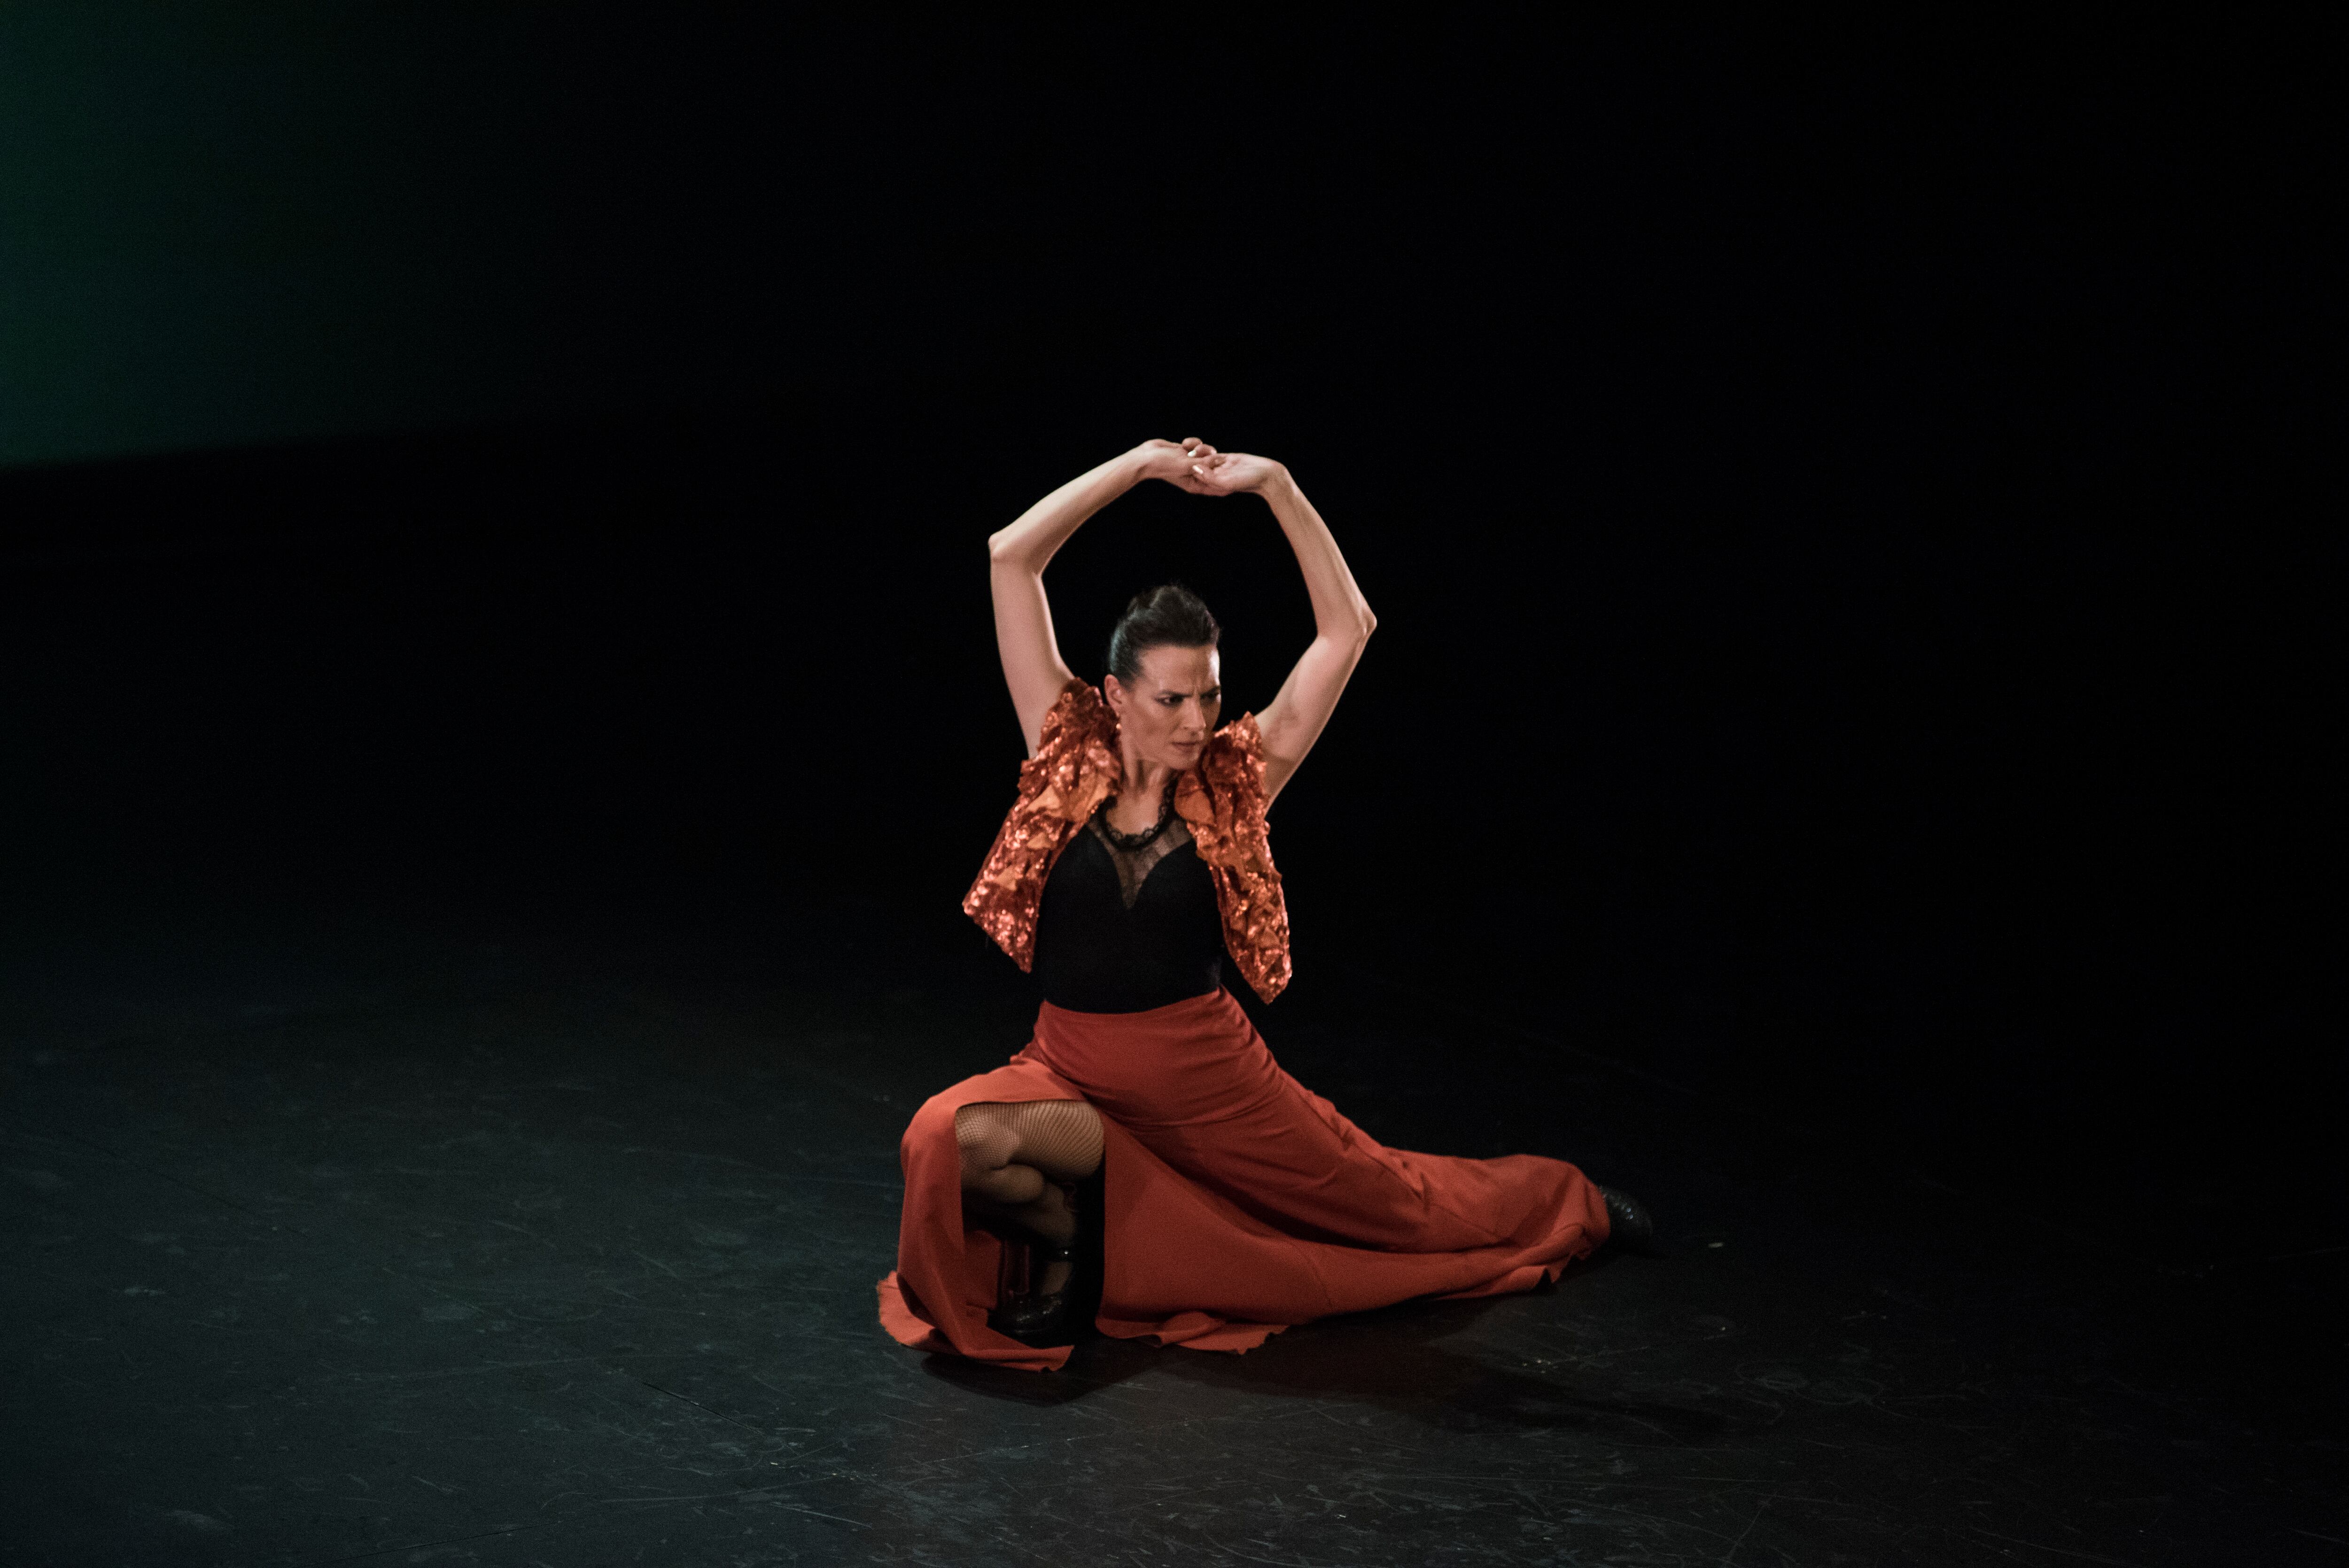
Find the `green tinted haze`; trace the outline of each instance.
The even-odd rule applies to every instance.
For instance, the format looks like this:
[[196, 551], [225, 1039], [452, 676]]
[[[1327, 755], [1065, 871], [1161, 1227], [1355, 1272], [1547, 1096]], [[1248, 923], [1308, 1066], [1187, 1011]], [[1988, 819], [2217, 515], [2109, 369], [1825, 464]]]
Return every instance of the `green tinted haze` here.
[[[76, 4], [0, 10], [0, 464], [28, 464], [546, 415], [657, 395], [692, 327], [690, 213], [667, 210], [664, 159], [631, 158], [626, 40], [561, 34], [598, 25], [560, 12], [329, 6], [140, 7]], [[661, 232], [657, 286], [647, 286], [646, 233]]]

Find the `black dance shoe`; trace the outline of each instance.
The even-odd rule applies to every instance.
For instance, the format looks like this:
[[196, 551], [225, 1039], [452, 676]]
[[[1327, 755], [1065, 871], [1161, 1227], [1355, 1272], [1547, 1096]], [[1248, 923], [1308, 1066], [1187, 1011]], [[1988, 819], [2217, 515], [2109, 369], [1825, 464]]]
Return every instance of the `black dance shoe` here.
[[1061, 1289], [1050, 1293], [1030, 1292], [991, 1312], [987, 1319], [989, 1328], [1032, 1347], [1052, 1347], [1074, 1343], [1071, 1305], [1077, 1279], [1076, 1254], [1073, 1243], [1053, 1245], [1039, 1243], [1032, 1249], [1030, 1269], [1039, 1275], [1053, 1262], [1070, 1264]]
[[1646, 1206], [1630, 1194], [1601, 1185], [1600, 1190], [1610, 1222], [1610, 1233], [1607, 1244], [1619, 1251], [1638, 1254], [1652, 1254], [1658, 1251], [1652, 1217]]
[[1065, 1243], [1032, 1239], [1028, 1277], [1037, 1281], [1056, 1262], [1070, 1265], [1061, 1289], [1049, 1293], [1033, 1289], [1000, 1305], [987, 1317], [989, 1327], [1034, 1348], [1074, 1345], [1081, 1332], [1092, 1326], [1099, 1310], [1104, 1274], [1104, 1171], [1097, 1170], [1092, 1175], [1065, 1188], [1076, 1223], [1074, 1236]]

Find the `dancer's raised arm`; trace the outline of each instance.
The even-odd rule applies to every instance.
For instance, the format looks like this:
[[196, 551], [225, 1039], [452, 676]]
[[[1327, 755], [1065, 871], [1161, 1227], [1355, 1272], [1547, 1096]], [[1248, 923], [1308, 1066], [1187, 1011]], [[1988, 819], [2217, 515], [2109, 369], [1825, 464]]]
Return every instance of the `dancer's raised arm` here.
[[1158, 478], [1198, 493], [1216, 493], [1192, 470], [1192, 454], [1214, 452], [1195, 438], [1178, 443], [1153, 438], [1053, 490], [989, 540], [990, 577], [999, 648], [1006, 679], [1030, 757], [1038, 749], [1043, 719], [1071, 676], [1058, 647], [1041, 574], [1054, 554], [1082, 523], [1140, 480]]
[[1282, 464], [1245, 453], [1217, 453], [1208, 447], [1191, 457], [1193, 482], [1184, 487], [1198, 493], [1219, 495], [1248, 490], [1263, 495], [1289, 541], [1305, 578], [1316, 621], [1317, 635], [1269, 705], [1257, 717], [1266, 759], [1265, 789], [1268, 799], [1278, 795], [1322, 732], [1377, 622], [1330, 532]]

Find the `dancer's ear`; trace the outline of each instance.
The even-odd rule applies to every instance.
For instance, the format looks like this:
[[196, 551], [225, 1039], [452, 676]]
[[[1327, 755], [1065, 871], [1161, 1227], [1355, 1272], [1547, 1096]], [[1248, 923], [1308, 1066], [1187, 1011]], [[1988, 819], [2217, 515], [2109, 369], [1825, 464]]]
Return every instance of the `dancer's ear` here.
[[1103, 687], [1105, 696], [1113, 712], [1122, 717], [1123, 707], [1129, 699], [1129, 694], [1123, 685], [1114, 674], [1109, 674], [1104, 676]]

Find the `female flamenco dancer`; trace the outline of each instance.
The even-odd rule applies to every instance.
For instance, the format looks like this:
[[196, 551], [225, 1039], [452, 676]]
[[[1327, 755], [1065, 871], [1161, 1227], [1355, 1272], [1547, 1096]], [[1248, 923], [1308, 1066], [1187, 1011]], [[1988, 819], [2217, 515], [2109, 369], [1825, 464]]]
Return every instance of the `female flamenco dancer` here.
[[[1190, 441], [1151, 440], [1060, 487], [989, 541], [999, 655], [1028, 748], [1017, 797], [963, 906], [1041, 988], [1033, 1039], [1008, 1063], [926, 1100], [901, 1141], [906, 1187], [896, 1270], [879, 1284], [881, 1322], [905, 1345], [1032, 1370], [1058, 1368], [1089, 1312], [1101, 1333], [1205, 1349], [1247, 1351], [1288, 1325], [1420, 1297], [1480, 1296], [1531, 1289], [1607, 1241], [1637, 1245], [1652, 1231], [1643, 1208], [1563, 1161], [1526, 1154], [1479, 1161], [1384, 1148], [1282, 1070], [1221, 981], [1225, 956], [1268, 1002], [1289, 979], [1288, 923], [1265, 815], [1324, 727], [1376, 623], [1329, 530], [1280, 463]], [[1113, 634], [1100, 689], [1072, 676], [1059, 653], [1041, 575], [1050, 558], [1088, 518], [1143, 480], [1162, 480], [1199, 496], [1261, 495], [1291, 543], [1309, 587], [1317, 635], [1268, 707], [1220, 727], [1218, 625], [1199, 599], [1174, 585], [1134, 598]]]

